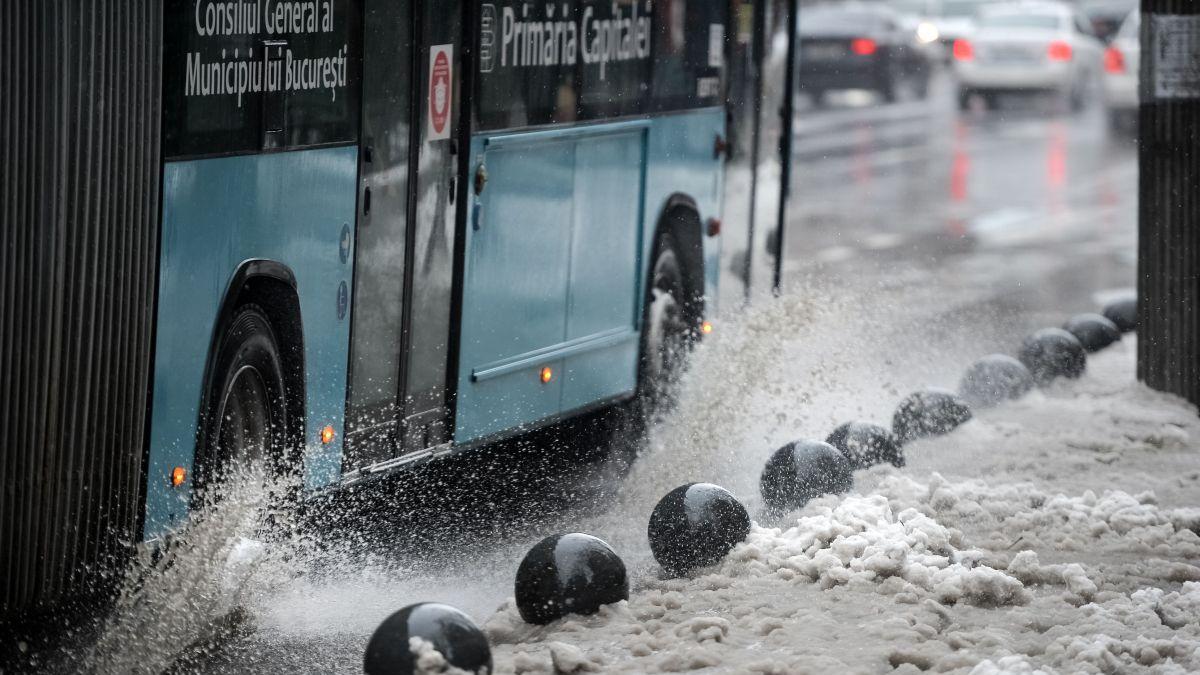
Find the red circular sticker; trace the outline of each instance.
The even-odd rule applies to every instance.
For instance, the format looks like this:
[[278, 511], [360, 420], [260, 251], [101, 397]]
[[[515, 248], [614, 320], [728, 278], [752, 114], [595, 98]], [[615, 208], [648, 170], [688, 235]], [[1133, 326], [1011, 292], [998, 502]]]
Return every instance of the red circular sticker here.
[[436, 135], [441, 135], [445, 133], [450, 111], [450, 64], [446, 51], [438, 51], [431, 68], [429, 107], [432, 128]]

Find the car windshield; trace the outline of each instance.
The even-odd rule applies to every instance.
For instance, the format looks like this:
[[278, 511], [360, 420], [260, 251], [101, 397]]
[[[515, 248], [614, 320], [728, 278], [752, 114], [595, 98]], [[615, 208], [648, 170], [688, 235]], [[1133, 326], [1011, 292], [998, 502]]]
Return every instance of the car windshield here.
[[890, 6], [902, 13], [913, 15], [924, 15], [929, 13], [929, 3], [925, 0], [891, 0]]
[[1131, 13], [1122, 24], [1119, 33], [1119, 38], [1132, 38], [1136, 39], [1139, 35], [1140, 23], [1140, 13], [1136, 10]]
[[1047, 29], [1051, 30], [1059, 28], [1061, 24], [1061, 20], [1059, 16], [1051, 14], [1031, 14], [1002, 13], [998, 14], [986, 14], [981, 18], [980, 25], [985, 28], [1020, 28]]
[[876, 28], [881, 21], [881, 17], [877, 14], [864, 11], [849, 11], [825, 10], [823, 11], [814, 11], [807, 14], [801, 13], [799, 21], [801, 33], [827, 32], [828, 31], [841, 32]]
[[977, 0], [949, 0], [943, 4], [941, 15], [948, 18], [972, 18], [976, 16], [981, 3]]

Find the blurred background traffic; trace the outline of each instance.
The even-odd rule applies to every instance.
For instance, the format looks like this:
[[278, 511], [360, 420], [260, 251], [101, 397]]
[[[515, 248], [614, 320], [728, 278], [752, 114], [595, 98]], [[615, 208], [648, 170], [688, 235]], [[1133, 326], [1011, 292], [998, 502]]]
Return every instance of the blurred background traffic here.
[[[919, 273], [946, 290], [972, 284], [999, 303], [1021, 303], [1025, 310], [1084, 302], [1089, 289], [1133, 286], [1136, 248], [1139, 19], [1136, 0], [852, 0], [800, 1], [793, 51], [794, 92], [763, 91], [758, 163], [744, 150], [745, 164], [759, 167], [757, 202], [746, 205], [735, 168], [728, 177], [722, 302], [725, 309], [771, 285], [773, 263], [785, 290], [817, 277], [841, 285], [890, 283]], [[788, 27], [779, 17], [768, 32], [764, 70], [782, 72], [788, 64]], [[789, 191], [785, 218], [772, 212], [772, 176], [784, 181]], [[791, 157], [789, 176], [767, 164], [777, 146]], [[751, 233], [733, 232], [743, 211], [753, 212]], [[771, 122], [787, 119], [786, 104], [791, 103], [790, 133]], [[731, 135], [745, 143], [750, 135], [735, 128]], [[783, 81], [768, 72], [766, 82]]]

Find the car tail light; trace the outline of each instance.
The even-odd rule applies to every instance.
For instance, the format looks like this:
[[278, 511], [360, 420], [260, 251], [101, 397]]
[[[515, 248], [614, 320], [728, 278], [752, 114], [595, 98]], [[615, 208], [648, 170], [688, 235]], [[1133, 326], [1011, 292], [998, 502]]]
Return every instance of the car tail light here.
[[874, 54], [877, 50], [877, 44], [873, 39], [865, 38], [859, 38], [851, 41], [851, 50], [858, 55], [865, 56]]
[[1124, 73], [1126, 69], [1123, 53], [1115, 47], [1108, 47], [1105, 53], [1104, 62], [1106, 71], [1110, 73]]
[[961, 61], [971, 61], [975, 57], [973, 44], [966, 39], [956, 39], [953, 43], [952, 51], [955, 59]]
[[1067, 43], [1063, 41], [1052, 41], [1048, 47], [1047, 54], [1050, 60], [1055, 61], [1067, 61], [1071, 60], [1073, 53], [1072, 47]]

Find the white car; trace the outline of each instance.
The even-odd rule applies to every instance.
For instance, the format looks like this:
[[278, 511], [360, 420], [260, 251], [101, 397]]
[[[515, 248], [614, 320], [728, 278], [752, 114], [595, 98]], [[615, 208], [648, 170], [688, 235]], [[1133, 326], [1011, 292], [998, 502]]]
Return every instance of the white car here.
[[1014, 92], [1050, 92], [1068, 100], [1075, 111], [1083, 107], [1090, 92], [1098, 85], [1103, 62], [1104, 45], [1094, 36], [1089, 22], [1077, 11], [1064, 3], [1035, 1], [989, 5], [979, 13], [976, 30], [971, 37], [956, 40], [953, 46], [954, 67], [959, 83], [959, 109], [968, 110], [972, 96], [981, 94], [988, 108], [996, 106], [996, 94]]
[[941, 0], [933, 22], [938, 32], [940, 41], [944, 45], [949, 56], [951, 47], [956, 40], [970, 38], [976, 29], [977, 16], [983, 8], [993, 4], [993, 0]]
[[1116, 130], [1130, 130], [1136, 127], [1139, 106], [1140, 32], [1140, 12], [1135, 9], [1124, 21], [1111, 44], [1107, 48], [1104, 59], [1105, 73], [1103, 78], [1105, 99], [1112, 127]]

